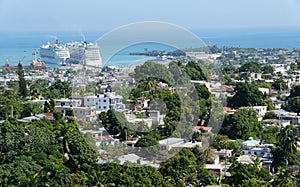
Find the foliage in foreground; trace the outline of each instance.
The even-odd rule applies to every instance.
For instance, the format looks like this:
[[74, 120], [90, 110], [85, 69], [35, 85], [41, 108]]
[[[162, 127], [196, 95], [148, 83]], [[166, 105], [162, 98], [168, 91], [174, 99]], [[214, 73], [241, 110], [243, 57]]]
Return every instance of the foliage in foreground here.
[[[47, 120], [35, 121], [28, 123], [19, 122], [14, 118], [9, 118], [0, 127], [0, 184], [4, 186], [105, 186], [179, 186], [178, 175], [175, 173], [186, 172], [186, 177], [190, 170], [197, 171], [195, 176], [191, 176], [190, 181], [196, 182], [199, 181], [206, 184], [214, 183], [216, 178], [205, 170], [197, 159], [198, 154], [194, 153], [189, 150], [184, 150], [172, 159], [165, 162], [162, 169], [158, 170], [149, 166], [142, 166], [120, 165], [115, 163], [97, 164], [97, 154], [86, 142], [79, 130], [77, 122], [71, 118], [66, 122], [59, 120], [54, 124]], [[180, 178], [183, 183], [186, 179], [183, 174]], [[166, 170], [169, 167], [170, 171]]]

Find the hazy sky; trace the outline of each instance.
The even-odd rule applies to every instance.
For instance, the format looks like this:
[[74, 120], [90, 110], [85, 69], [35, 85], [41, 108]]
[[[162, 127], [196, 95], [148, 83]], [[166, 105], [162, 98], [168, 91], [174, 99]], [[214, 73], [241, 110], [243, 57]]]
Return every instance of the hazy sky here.
[[0, 0], [0, 30], [109, 30], [130, 23], [144, 21], [161, 21], [173, 23], [189, 29], [220, 28], [267, 27], [294, 26], [300, 26], [300, 0], [198, 0], [150, 0], [146, 1], [140, 0], [60, 0]]

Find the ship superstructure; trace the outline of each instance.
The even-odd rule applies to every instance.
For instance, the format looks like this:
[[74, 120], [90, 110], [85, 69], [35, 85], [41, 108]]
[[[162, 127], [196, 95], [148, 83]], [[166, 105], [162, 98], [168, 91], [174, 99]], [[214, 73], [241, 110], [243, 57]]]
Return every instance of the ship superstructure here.
[[66, 48], [68, 49], [70, 53], [70, 57], [68, 60], [69, 63], [74, 64], [85, 64], [86, 66], [95, 67], [101, 67], [102, 65], [102, 61], [98, 44], [97, 43], [77, 42], [71, 42], [66, 44]]
[[41, 60], [42, 61], [46, 63], [57, 64], [81, 64], [90, 67], [100, 68], [102, 65], [102, 61], [98, 44], [96, 43], [79, 42], [75, 41], [76, 42], [70, 42], [65, 44], [61, 44], [57, 39], [53, 45], [49, 43], [40, 47], [39, 52]]
[[66, 63], [66, 60], [70, 58], [70, 53], [69, 51], [64, 45], [60, 44], [58, 40], [56, 40], [54, 44], [50, 44], [49, 41], [47, 45], [44, 45], [39, 48], [39, 53], [41, 60], [42, 61], [49, 64], [61, 64]]

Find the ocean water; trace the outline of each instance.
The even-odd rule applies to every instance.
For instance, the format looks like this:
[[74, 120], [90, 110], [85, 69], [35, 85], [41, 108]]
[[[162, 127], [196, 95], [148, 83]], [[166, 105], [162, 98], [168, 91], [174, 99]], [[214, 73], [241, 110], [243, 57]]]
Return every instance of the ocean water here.
[[[229, 29], [209, 29], [193, 30], [192, 32], [200, 38], [205, 43], [209, 45], [217, 45], [218, 47], [227, 46], [255, 48], [285, 48], [289, 49], [296, 48], [300, 48], [300, 28], [285, 27], [287, 28], [275, 28]], [[16, 31], [0, 31], [0, 66], [4, 65], [7, 58], [9, 61], [10, 65], [17, 65], [18, 61], [23, 58], [23, 65], [30, 65], [30, 64], [34, 57], [31, 52], [37, 51], [40, 46], [48, 42], [52, 42], [57, 39], [64, 43], [72, 41], [83, 41], [94, 42], [100, 38], [105, 32], [101, 31], [86, 31], [83, 33], [68, 31], [26, 31], [22, 32]], [[141, 52], [155, 50], [162, 50], [171, 51], [176, 49], [167, 45], [156, 43], [150, 43], [148, 42], [129, 46], [123, 49], [104, 62], [104, 65], [112, 66], [117, 65], [125, 66], [128, 65], [136, 65], [150, 59], [154, 57], [127, 55], [131, 52]], [[100, 54], [104, 56], [108, 54]], [[100, 52], [102, 46], [100, 46]]]

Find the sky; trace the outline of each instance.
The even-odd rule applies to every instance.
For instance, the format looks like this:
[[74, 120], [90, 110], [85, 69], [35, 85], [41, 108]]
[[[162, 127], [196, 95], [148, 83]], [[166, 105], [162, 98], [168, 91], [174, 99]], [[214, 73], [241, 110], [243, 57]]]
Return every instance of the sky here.
[[219, 28], [244, 28], [267, 27], [300, 26], [300, 0], [184, 0], [150, 0], [146, 1], [138, 0], [57, 0], [50, 0], [46, 1], [40, 0], [0, 0], [0, 30], [97, 30], [108, 31], [126, 24], [144, 21], [160, 21], [172, 23], [188, 29]]

